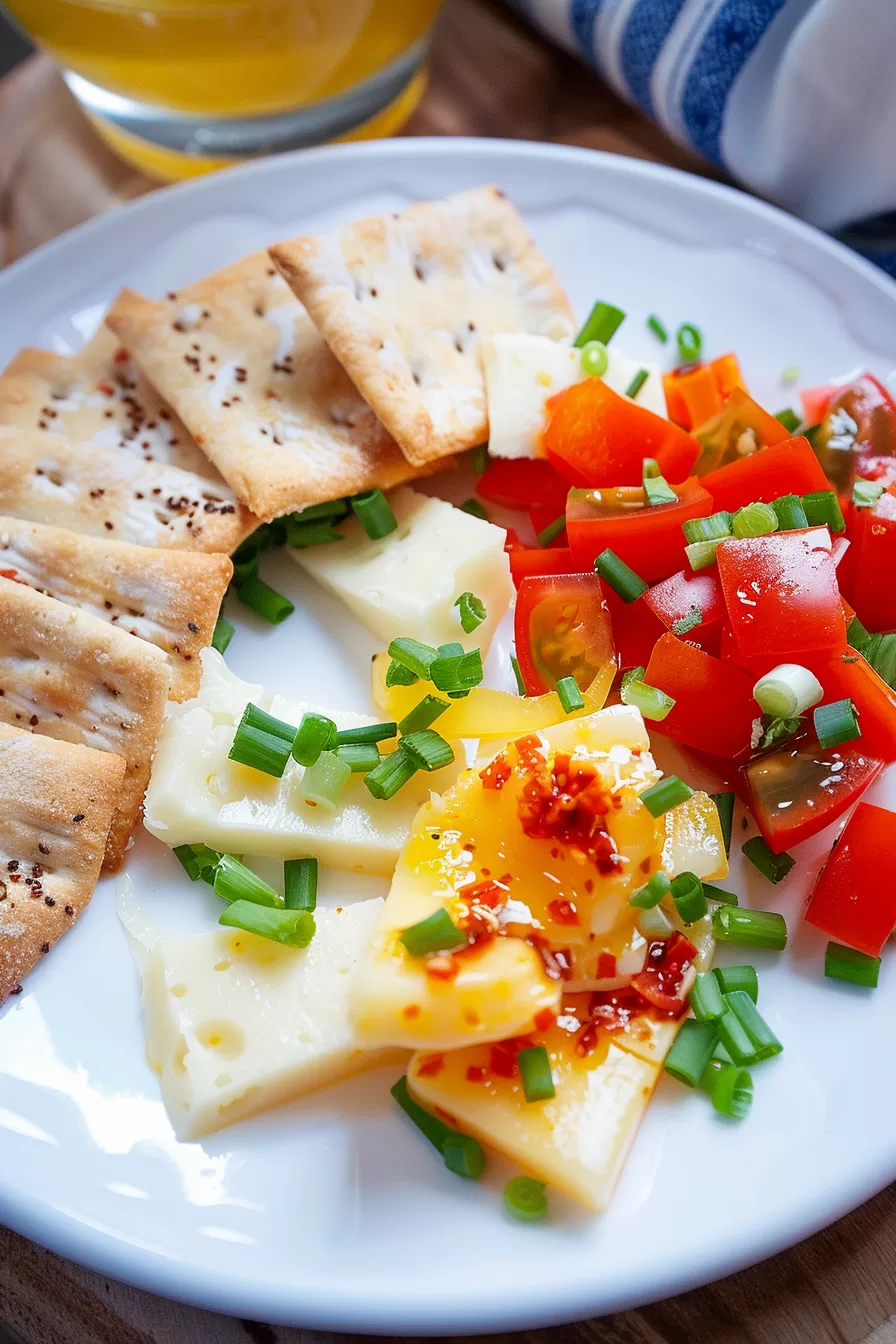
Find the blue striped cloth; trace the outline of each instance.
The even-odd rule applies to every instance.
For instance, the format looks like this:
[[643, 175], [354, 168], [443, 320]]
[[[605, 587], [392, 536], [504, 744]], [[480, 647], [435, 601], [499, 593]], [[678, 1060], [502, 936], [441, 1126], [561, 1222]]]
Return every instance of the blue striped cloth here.
[[614, 89], [661, 125], [674, 139], [696, 150], [750, 188], [825, 229], [838, 234], [896, 277], [896, 0], [509, 0], [513, 7], [552, 38], [590, 63]]

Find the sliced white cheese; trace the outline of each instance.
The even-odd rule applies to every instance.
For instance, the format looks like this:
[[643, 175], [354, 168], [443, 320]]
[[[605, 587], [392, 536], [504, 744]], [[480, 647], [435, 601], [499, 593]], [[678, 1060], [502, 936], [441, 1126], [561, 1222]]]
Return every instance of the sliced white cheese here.
[[301, 781], [305, 770], [290, 758], [281, 780], [227, 759], [245, 704], [253, 703], [291, 724], [298, 725], [304, 712], [314, 708], [332, 717], [340, 729], [375, 722], [370, 716], [332, 711], [270, 695], [234, 676], [214, 649], [203, 652], [203, 675], [198, 697], [173, 708], [162, 727], [145, 801], [144, 824], [151, 833], [170, 846], [200, 842], [222, 852], [285, 858], [311, 855], [332, 866], [363, 872], [390, 874], [421, 805], [429, 799], [431, 790], [443, 789], [453, 782], [463, 765], [462, 755], [454, 764], [431, 774], [420, 772], [389, 801], [375, 800], [366, 788], [360, 774], [351, 776], [338, 809], [331, 813], [303, 801]]
[[393, 1052], [364, 1050], [357, 1041], [347, 1013], [351, 974], [380, 914], [383, 901], [371, 900], [336, 911], [317, 909], [315, 937], [306, 949], [293, 949], [236, 929], [220, 929], [187, 937], [162, 939], [151, 952], [145, 970], [143, 995], [148, 1059], [160, 1076], [163, 1100], [179, 1139], [193, 1139], [319, 1087], [401, 1056]]
[[648, 376], [633, 400], [640, 406], [662, 417], [667, 419], [667, 410], [661, 372], [658, 365], [649, 361], [632, 358], [622, 353], [614, 344], [608, 346], [609, 362], [608, 367], [603, 376], [603, 381], [614, 391], [624, 396], [633, 379], [641, 369], [647, 369]]
[[[505, 530], [443, 502], [403, 487], [389, 496], [398, 527], [381, 540], [370, 540], [356, 518], [339, 527], [346, 539], [338, 544], [290, 550], [293, 557], [330, 592], [339, 597], [368, 629], [385, 643], [400, 635], [415, 638], [432, 646], [458, 641], [467, 649], [481, 648], [484, 658], [496, 627], [507, 610], [514, 591], [504, 547]], [[462, 593], [470, 591], [485, 603], [486, 619], [472, 633], [463, 632], [455, 602]]]

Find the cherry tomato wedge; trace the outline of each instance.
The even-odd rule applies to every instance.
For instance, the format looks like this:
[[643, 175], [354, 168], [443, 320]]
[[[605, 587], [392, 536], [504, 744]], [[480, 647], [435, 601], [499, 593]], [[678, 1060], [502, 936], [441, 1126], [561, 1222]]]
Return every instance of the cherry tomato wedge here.
[[[667, 629], [714, 655], [718, 655], [722, 621], [726, 613], [722, 592], [717, 573], [711, 569], [696, 573], [683, 569], [651, 587], [644, 595], [643, 599]], [[700, 618], [699, 623], [691, 624], [697, 614]], [[690, 628], [674, 629], [680, 623]]]
[[615, 659], [611, 622], [598, 576], [592, 574], [523, 577], [518, 590], [515, 618], [515, 637], [517, 656], [527, 695], [538, 695], [554, 689], [558, 680], [572, 675], [582, 691], [587, 690], [599, 672]]
[[836, 940], [872, 956], [879, 955], [896, 922], [896, 883], [888, 879], [896, 864], [896, 813], [860, 801], [833, 849], [815, 884], [806, 914], [807, 921]]
[[773, 853], [784, 853], [792, 846], [818, 833], [842, 815], [873, 781], [884, 766], [884, 760], [869, 753], [861, 741], [823, 750], [807, 740], [811, 734], [805, 732], [801, 737], [777, 750], [760, 756], [742, 768], [750, 808], [763, 836]]
[[571, 552], [567, 547], [531, 548], [520, 547], [508, 550], [511, 574], [514, 584], [518, 589], [523, 578], [559, 574], [572, 574], [577, 571]]
[[512, 509], [525, 510], [534, 505], [542, 504], [554, 510], [552, 517], [557, 517], [564, 511], [568, 485], [554, 470], [550, 463], [543, 459], [492, 459], [477, 483], [476, 493], [487, 501]]
[[719, 412], [704, 422], [694, 423], [694, 434], [701, 446], [701, 454], [695, 470], [701, 476], [755, 453], [759, 450], [782, 442], [789, 438], [789, 433], [779, 421], [750, 397], [741, 385], [733, 389]]
[[579, 486], [631, 486], [641, 481], [643, 458], [653, 458], [659, 463], [660, 471], [670, 483], [680, 482], [687, 477], [698, 455], [699, 446], [694, 438], [674, 424], [613, 391], [600, 378], [594, 377], [572, 385], [548, 401], [549, 419], [543, 434], [543, 442], [550, 462], [569, 483]]
[[702, 477], [700, 481], [713, 498], [715, 510], [734, 511], [754, 501], [769, 502], [785, 494], [802, 494], [831, 489], [829, 483], [807, 440], [800, 436], [767, 448], [722, 467]]
[[648, 506], [642, 488], [571, 490], [567, 502], [567, 532], [576, 567], [582, 570], [592, 569], [596, 556], [609, 547], [649, 584], [681, 569], [685, 561], [685, 540], [681, 525], [688, 520], [713, 513], [713, 501], [700, 480], [692, 478], [672, 488], [679, 497], [676, 504]]
[[664, 691], [676, 701], [666, 718], [656, 725], [656, 731], [693, 748], [727, 759], [743, 757], [749, 752], [753, 721], [760, 712], [752, 695], [754, 678], [733, 665], [713, 657], [682, 639], [667, 632], [658, 640], [647, 666], [644, 679], [647, 684]]

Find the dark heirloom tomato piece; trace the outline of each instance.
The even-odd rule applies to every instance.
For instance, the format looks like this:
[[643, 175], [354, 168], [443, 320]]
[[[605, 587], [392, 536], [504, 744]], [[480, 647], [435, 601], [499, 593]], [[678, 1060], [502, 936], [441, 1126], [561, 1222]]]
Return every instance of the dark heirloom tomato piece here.
[[742, 767], [748, 803], [764, 839], [773, 853], [781, 853], [822, 830], [846, 811], [873, 781], [883, 768], [884, 759], [870, 754], [860, 740], [824, 750], [807, 742], [803, 740], [762, 756]]
[[713, 510], [713, 500], [696, 477], [674, 487], [679, 502], [663, 505], [649, 506], [642, 487], [570, 490], [566, 506], [567, 528], [570, 547], [578, 569], [591, 570], [596, 556], [609, 547], [646, 582], [653, 582], [681, 569], [685, 561], [685, 540], [681, 524], [691, 519], [708, 516]]
[[723, 596], [717, 573], [711, 569], [696, 573], [683, 569], [649, 588], [643, 599], [666, 629], [714, 655], [718, 655], [722, 621], [726, 614]]
[[515, 639], [517, 655], [527, 695], [537, 695], [553, 689], [559, 679], [572, 675], [582, 691], [586, 690], [602, 667], [615, 658], [611, 624], [599, 578], [594, 573], [523, 578], [519, 586], [515, 617]]
[[703, 476], [730, 463], [735, 463], [763, 449], [783, 442], [790, 437], [786, 428], [748, 395], [743, 387], [735, 387], [728, 396], [721, 410], [710, 419], [694, 425], [694, 435], [701, 446], [701, 455], [695, 468], [696, 474]]
[[896, 404], [884, 386], [872, 374], [865, 374], [847, 386], [834, 389], [813, 439], [813, 447], [825, 472], [836, 490], [842, 495], [850, 494], [855, 477], [866, 477], [868, 463], [875, 458], [887, 458], [896, 455]]
[[896, 924], [896, 883], [891, 879], [896, 863], [896, 813], [860, 801], [835, 845], [815, 884], [806, 913], [807, 921], [837, 941], [877, 957]]
[[754, 678], [732, 664], [712, 656], [667, 632], [657, 642], [645, 672], [645, 682], [665, 692], [675, 701], [673, 708], [654, 730], [686, 745], [728, 759], [742, 758], [749, 752], [753, 721], [760, 713], [752, 694]]
[[702, 477], [700, 482], [713, 498], [714, 511], [727, 510], [732, 512], [755, 501], [769, 502], [785, 494], [803, 494], [831, 489], [826, 476], [805, 437], [797, 437], [760, 451]]
[[652, 941], [648, 947], [644, 969], [632, 978], [631, 987], [658, 1012], [674, 1017], [680, 1016], [687, 1011], [688, 972], [692, 966], [698, 950], [685, 935], [676, 931], [668, 939]]

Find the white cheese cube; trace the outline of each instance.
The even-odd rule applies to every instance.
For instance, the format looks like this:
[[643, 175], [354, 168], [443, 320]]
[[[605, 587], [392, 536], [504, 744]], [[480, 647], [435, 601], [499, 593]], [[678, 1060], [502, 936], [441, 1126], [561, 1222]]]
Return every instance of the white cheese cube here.
[[611, 344], [607, 347], [609, 358], [608, 368], [602, 377], [607, 386], [620, 395], [624, 396], [633, 379], [641, 369], [647, 370], [648, 376], [633, 400], [637, 405], [667, 419], [667, 410], [661, 372], [657, 364], [644, 360], [634, 359], [622, 353], [618, 348]]

